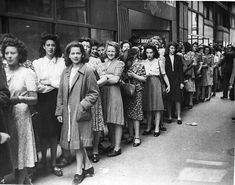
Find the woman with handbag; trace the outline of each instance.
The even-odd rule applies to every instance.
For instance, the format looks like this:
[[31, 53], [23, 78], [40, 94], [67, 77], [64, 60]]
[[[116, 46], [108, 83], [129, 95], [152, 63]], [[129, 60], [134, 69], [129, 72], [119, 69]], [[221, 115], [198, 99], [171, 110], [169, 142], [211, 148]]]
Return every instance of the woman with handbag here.
[[56, 112], [55, 114], [59, 122], [63, 123], [62, 126], [60, 141], [61, 147], [67, 150], [75, 150], [77, 164], [77, 168], [76, 173], [73, 180], [73, 184], [77, 184], [81, 183], [87, 174], [92, 175], [94, 174], [94, 169], [88, 158], [85, 147], [92, 146], [92, 125], [91, 108], [95, 103], [99, 95], [99, 90], [96, 79], [95, 75], [92, 69], [85, 64], [85, 52], [83, 46], [77, 42], [73, 41], [66, 46], [65, 53], [65, 60], [67, 68], [63, 72], [61, 77], [57, 100]]
[[[140, 145], [141, 144], [140, 135], [140, 121], [143, 120], [142, 96], [143, 84], [146, 80], [145, 71], [143, 64], [141, 64], [141, 60], [139, 60], [139, 56], [140, 52], [138, 47], [132, 47], [128, 52], [126, 65], [122, 76], [122, 80], [127, 83], [131, 83], [131, 84], [135, 85], [135, 92], [132, 96], [126, 95], [126, 103], [124, 107], [124, 108], [128, 122], [129, 136], [127, 139], [127, 143], [129, 143], [133, 141], [133, 146], [136, 147]], [[135, 132], [135, 137], [134, 135]]]
[[167, 48], [166, 50], [165, 59], [165, 68], [167, 76], [168, 77], [171, 89], [171, 90], [167, 95], [167, 101], [168, 119], [168, 123], [171, 123], [172, 121], [172, 106], [175, 102], [177, 114], [177, 122], [178, 124], [182, 124], [181, 115], [181, 104], [182, 94], [182, 90], [184, 86], [183, 81], [183, 65], [182, 60], [180, 56], [176, 55], [176, 47], [174, 43], [170, 43]]
[[144, 99], [143, 107], [145, 112], [146, 110], [147, 114], [147, 128], [143, 133], [143, 135], [147, 135], [151, 134], [151, 129], [152, 117], [155, 116], [155, 126], [154, 137], [158, 137], [160, 135], [159, 126], [160, 121], [161, 113], [164, 109], [162, 93], [162, 86], [160, 78], [161, 74], [167, 86], [166, 91], [168, 94], [170, 91], [170, 86], [168, 78], [165, 72], [165, 58], [161, 56], [160, 58], [155, 46], [149, 45], [145, 47], [144, 56], [145, 61], [143, 61], [144, 66], [146, 71], [147, 80], [145, 84], [143, 95], [143, 101]]

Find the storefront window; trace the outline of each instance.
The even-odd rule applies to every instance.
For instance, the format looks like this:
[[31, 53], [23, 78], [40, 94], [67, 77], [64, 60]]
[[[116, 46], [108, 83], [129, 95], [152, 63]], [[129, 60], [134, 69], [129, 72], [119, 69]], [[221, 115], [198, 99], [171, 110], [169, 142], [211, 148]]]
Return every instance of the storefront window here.
[[82, 37], [88, 37], [89, 35], [89, 29], [87, 28], [79, 27], [75, 26], [61, 25], [57, 25], [56, 28], [56, 34], [58, 34], [60, 38], [61, 47], [63, 51], [68, 43], [75, 40], [79, 40]]
[[87, 6], [86, 0], [58, 0], [57, 3], [57, 19], [63, 20], [76, 21], [74, 22], [86, 23], [87, 21], [87, 11], [86, 4]]
[[203, 1], [199, 1], [199, 12], [202, 13], [203, 13]]
[[112, 31], [105, 30], [95, 29], [91, 29], [91, 38], [104, 43], [108, 40], [114, 40], [114, 32]]
[[197, 14], [193, 12], [192, 13], [192, 34], [195, 34], [196, 36], [197, 32], [197, 28], [198, 24], [197, 19]]
[[17, 13], [25, 15], [31, 15], [43, 17], [52, 17], [52, 0], [35, 0], [37, 1], [31, 0], [26, 0], [22, 1], [18, 0], [9, 0], [8, 2], [7, 0], [8, 6], [7, 5], [8, 9], [7, 11], [10, 12]]
[[51, 31], [51, 25], [48, 23], [39, 22], [33, 21], [28, 21], [16, 19], [9, 19], [9, 32], [12, 33], [21, 40], [25, 43], [28, 49], [28, 58], [29, 60], [33, 60], [39, 57], [38, 48], [39, 50], [40, 44], [40, 37], [41, 33], [46, 32], [50, 33]]
[[194, 1], [192, 2], [193, 4], [193, 8], [194, 10], [198, 10], [198, 1]]
[[198, 33], [199, 35], [203, 35], [203, 24], [204, 26], [203, 22], [203, 18], [200, 14], [198, 17]]
[[188, 11], [188, 31], [190, 35], [192, 32], [192, 12], [190, 11]]

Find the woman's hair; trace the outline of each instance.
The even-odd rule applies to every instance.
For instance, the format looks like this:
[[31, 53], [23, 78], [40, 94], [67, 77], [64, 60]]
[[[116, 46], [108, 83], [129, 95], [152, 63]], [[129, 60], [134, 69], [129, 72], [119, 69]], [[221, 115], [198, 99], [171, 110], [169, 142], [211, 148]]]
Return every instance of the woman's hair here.
[[4, 40], [8, 38], [10, 38], [15, 39], [16, 37], [11, 33], [3, 33], [5, 34], [0, 34], [0, 46]]
[[184, 42], [183, 44], [185, 49], [185, 53], [189, 53], [187, 52], [192, 51], [192, 45], [188, 42]]
[[46, 33], [42, 33], [41, 36], [41, 44], [39, 50], [39, 57], [44, 57], [46, 54], [46, 52], [44, 48], [43, 49], [43, 45], [44, 47], [47, 40], [52, 40], [56, 43], [55, 44], [56, 47], [54, 56], [57, 58], [62, 56], [62, 51], [60, 45], [59, 36], [57, 35], [50, 34]]
[[22, 63], [24, 63], [27, 59], [27, 49], [25, 45], [22, 41], [17, 38], [5, 38], [2, 43], [2, 50], [3, 58], [6, 59], [5, 56], [5, 51], [7, 47], [13, 47], [17, 48], [18, 53], [19, 57], [19, 61], [17, 62]]
[[129, 41], [125, 40], [121, 42], [121, 50], [123, 47], [123, 45], [127, 43], [127, 45], [128, 43], [131, 49], [132, 45]]
[[65, 64], [67, 67], [71, 65], [72, 63], [71, 59], [69, 57], [71, 50], [71, 48], [76, 47], [80, 48], [80, 50], [82, 54], [81, 63], [86, 63], [85, 56], [85, 51], [82, 45], [83, 44], [81, 44], [77, 41], [73, 41], [71, 42], [66, 46], [64, 55], [65, 63]]
[[205, 53], [205, 49], [208, 48], [209, 50], [209, 54], [212, 54], [212, 50], [211, 47], [207, 46], [204, 46], [203, 51], [204, 55]]
[[79, 40], [80, 43], [85, 42], [83, 41], [88, 42], [90, 43], [90, 47], [92, 47], [93, 43], [91, 39], [87, 37], [81, 37]]
[[138, 47], [134, 47], [130, 48], [127, 52], [127, 56], [125, 62], [125, 68], [129, 68], [128, 69], [132, 66], [133, 62], [133, 61], [135, 58], [135, 56], [139, 57], [140, 51]]
[[143, 55], [143, 59], [147, 59], [146, 50], [148, 49], [152, 49], [154, 53], [154, 58], [158, 58], [159, 56], [159, 54], [155, 46], [154, 46], [150, 44], [149, 44], [145, 47]]
[[106, 46], [106, 50], [107, 52], [107, 47], [110, 46], [114, 47], [116, 52], [115, 54], [115, 58], [118, 58], [120, 54], [120, 47], [118, 43], [113, 41], [108, 41], [110, 42], [107, 42]]
[[170, 51], [170, 47], [173, 46], [175, 47], [175, 53], [173, 54], [176, 54], [177, 50], [177, 44], [173, 42], [170, 42], [167, 46], [165, 51], [165, 55], [169, 55]]

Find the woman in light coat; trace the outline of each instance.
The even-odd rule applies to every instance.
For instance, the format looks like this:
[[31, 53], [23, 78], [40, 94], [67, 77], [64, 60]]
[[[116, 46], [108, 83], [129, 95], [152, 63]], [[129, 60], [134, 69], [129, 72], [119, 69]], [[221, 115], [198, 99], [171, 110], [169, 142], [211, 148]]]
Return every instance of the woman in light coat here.
[[99, 95], [99, 90], [95, 76], [93, 70], [86, 65], [84, 60], [85, 56], [85, 52], [83, 46], [75, 41], [68, 44], [65, 50], [65, 60], [68, 67], [63, 71], [61, 79], [60, 84], [58, 95], [57, 102], [56, 114], [58, 121], [63, 123], [61, 132], [61, 136], [60, 141], [61, 147], [67, 150], [75, 150], [77, 163], [77, 169], [76, 173], [74, 177], [73, 184], [77, 184], [81, 183], [87, 173], [93, 176], [94, 170], [88, 158], [85, 147], [92, 146], [92, 130], [91, 107], [96, 101]]

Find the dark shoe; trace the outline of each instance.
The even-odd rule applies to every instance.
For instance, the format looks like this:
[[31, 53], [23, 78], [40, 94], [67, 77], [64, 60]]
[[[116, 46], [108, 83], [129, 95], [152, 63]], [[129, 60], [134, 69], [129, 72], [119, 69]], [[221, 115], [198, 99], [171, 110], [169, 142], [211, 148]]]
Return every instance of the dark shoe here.
[[[136, 147], [140, 145], [141, 143], [141, 139], [139, 138], [134, 138], [133, 147]], [[139, 142], [136, 142], [137, 141]]]
[[92, 162], [95, 163], [99, 162], [100, 159], [99, 154], [93, 154], [92, 157]]
[[113, 150], [108, 154], [108, 157], [113, 157], [117, 156], [121, 154], [121, 149], [117, 150], [119, 151]]
[[135, 138], [133, 136], [129, 136], [127, 139], [126, 137], [125, 144], [129, 144], [133, 142], [133, 138]]
[[88, 175], [93, 176], [94, 174], [94, 168], [92, 166], [91, 168], [84, 170], [83, 171], [84, 176]]
[[227, 99], [227, 97], [223, 96], [219, 98], [223, 99]]
[[52, 173], [57, 176], [59, 176], [57, 177], [63, 176], [63, 172], [62, 169], [56, 166], [53, 166], [52, 169]]
[[61, 157], [58, 161], [56, 165], [61, 168], [62, 168], [72, 163], [70, 162], [73, 160], [70, 160], [64, 157]]
[[167, 131], [166, 127], [165, 127], [162, 125], [159, 126], [160, 131]]
[[75, 174], [74, 177], [72, 184], [74, 185], [78, 185], [79, 184], [84, 180], [85, 176], [84, 174], [81, 175]]
[[160, 131], [158, 132], [154, 132], [154, 137], [156, 137], [160, 136]]
[[177, 124], [181, 125], [182, 124], [182, 120], [177, 120]]
[[232, 120], [235, 121], [235, 117], [232, 117]]
[[189, 105], [188, 108], [191, 109], [194, 107], [191, 105]]
[[144, 135], [150, 135], [151, 134], [151, 130], [147, 131], [146, 130], [141, 134]]
[[107, 146], [109, 147], [105, 148], [105, 153], [110, 153], [113, 149], [114, 151], [114, 147], [112, 146]]
[[172, 123], [172, 119], [167, 119], [167, 123], [169, 124]]
[[213, 92], [212, 97], [215, 97], [216, 95], [216, 93], [214, 93]]

